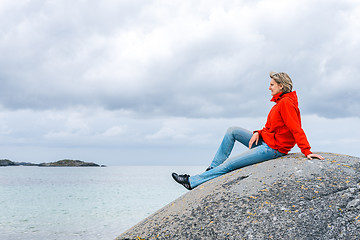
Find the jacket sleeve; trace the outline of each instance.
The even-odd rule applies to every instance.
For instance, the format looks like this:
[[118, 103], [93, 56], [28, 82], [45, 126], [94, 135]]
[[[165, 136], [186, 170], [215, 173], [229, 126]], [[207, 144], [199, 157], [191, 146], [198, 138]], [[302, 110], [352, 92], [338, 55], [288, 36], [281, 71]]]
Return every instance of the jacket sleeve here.
[[304, 131], [303, 130], [301, 126], [301, 123], [300, 112], [298, 108], [290, 99], [284, 98], [282, 102], [281, 103], [280, 113], [286, 127], [290, 130], [293, 135], [295, 139], [296, 143], [301, 150], [302, 153], [306, 156], [312, 153], [310, 150], [311, 148]]

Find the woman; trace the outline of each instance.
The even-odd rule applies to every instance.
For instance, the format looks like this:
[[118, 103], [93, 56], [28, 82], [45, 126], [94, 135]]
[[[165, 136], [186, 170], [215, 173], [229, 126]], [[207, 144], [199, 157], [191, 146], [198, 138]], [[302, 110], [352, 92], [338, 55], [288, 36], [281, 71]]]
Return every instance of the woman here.
[[[251, 132], [242, 128], [234, 127], [228, 129], [218, 150], [211, 164], [204, 173], [195, 176], [172, 174], [174, 180], [190, 190], [209, 180], [227, 173], [236, 169], [268, 160], [280, 157], [285, 155], [297, 144], [301, 151], [308, 159], [317, 158], [323, 160], [324, 158], [320, 155], [312, 153], [305, 134], [301, 126], [301, 119], [296, 92], [292, 90], [292, 82], [288, 74], [281, 72], [279, 73], [271, 72], [270, 75], [271, 80], [269, 89], [273, 98], [270, 100], [276, 103], [269, 113], [265, 127], [261, 130]], [[248, 147], [250, 149], [239, 155], [228, 159], [236, 140]]]

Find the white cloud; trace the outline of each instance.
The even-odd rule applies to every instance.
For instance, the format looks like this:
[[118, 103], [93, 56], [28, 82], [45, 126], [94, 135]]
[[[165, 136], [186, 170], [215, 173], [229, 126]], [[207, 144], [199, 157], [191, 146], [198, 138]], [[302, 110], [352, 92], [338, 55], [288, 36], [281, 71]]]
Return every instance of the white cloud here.
[[168, 140], [177, 139], [181, 139], [187, 137], [183, 134], [178, 132], [174, 129], [167, 127], [163, 127], [157, 132], [151, 135], [147, 135], [145, 138], [149, 140], [156, 140], [163, 139]]
[[124, 126], [113, 126], [105, 131], [102, 135], [106, 137], [112, 136], [116, 136], [124, 134], [128, 128], [127, 125], [122, 125]]
[[0, 135], [7, 135], [12, 133], [12, 130], [6, 125], [2, 125], [0, 128]]

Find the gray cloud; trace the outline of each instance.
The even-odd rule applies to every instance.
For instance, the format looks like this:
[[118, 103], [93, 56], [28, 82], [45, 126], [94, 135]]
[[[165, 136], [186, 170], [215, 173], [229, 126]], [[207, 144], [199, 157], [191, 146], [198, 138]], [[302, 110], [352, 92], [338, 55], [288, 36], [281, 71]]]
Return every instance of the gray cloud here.
[[[198, 3], [193, 6], [182, 4], [177, 7], [169, 3], [149, 2], [145, 5], [137, 1], [101, 2], [89, 1], [75, 3], [51, 2], [33, 1], [18, 5], [9, 3], [2, 10], [0, 46], [2, 54], [0, 58], [1, 95], [0, 100], [4, 107], [18, 109], [41, 109], [66, 108], [75, 105], [102, 106], [109, 109], [125, 109], [144, 114], [155, 114], [196, 117], [218, 117], [257, 116], [264, 115], [265, 107], [258, 103], [270, 100], [267, 92], [268, 72], [272, 70], [289, 72], [302, 97], [304, 111], [310, 114], [315, 113], [326, 117], [349, 116], [359, 116], [359, 86], [356, 82], [359, 71], [359, 60], [355, 55], [359, 48], [358, 19], [359, 5], [353, 2], [315, 1], [287, 3], [260, 1], [230, 6], [213, 3], [214, 8]], [[336, 91], [338, 87], [346, 96]]]

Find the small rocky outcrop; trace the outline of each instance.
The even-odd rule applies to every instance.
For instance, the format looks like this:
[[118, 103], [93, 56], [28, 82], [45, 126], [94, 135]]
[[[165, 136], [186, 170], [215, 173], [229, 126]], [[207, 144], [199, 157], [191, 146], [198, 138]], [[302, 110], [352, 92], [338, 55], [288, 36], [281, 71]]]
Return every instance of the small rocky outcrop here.
[[1, 159], [0, 162], [0, 166], [38, 166], [38, 164], [36, 164], [25, 162], [14, 162], [10, 160], [6, 159]]
[[[300, 153], [289, 155], [234, 171], [205, 183], [190, 191], [119, 236], [116, 240], [135, 239], [360, 239], [360, 158], [350, 156], [327, 153], [321, 153], [326, 160], [308, 160]], [[172, 181], [170, 175], [168, 181]]]
[[78, 160], [77, 160], [63, 159], [65, 160], [60, 160], [56, 162], [44, 163], [39, 164], [40, 167], [100, 167], [100, 165], [90, 162], [86, 162]]
[[0, 166], [15, 166], [16, 164], [10, 160], [6, 159], [0, 159]]
[[36, 164], [28, 162], [15, 162], [15, 165], [18, 166], [39, 166], [39, 164]]

